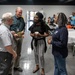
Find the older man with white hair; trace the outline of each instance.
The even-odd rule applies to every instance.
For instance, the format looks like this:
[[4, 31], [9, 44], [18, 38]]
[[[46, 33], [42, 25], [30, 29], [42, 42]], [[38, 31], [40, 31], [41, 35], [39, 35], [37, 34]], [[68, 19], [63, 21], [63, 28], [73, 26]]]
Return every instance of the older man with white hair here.
[[20, 72], [24, 71], [20, 68], [19, 64], [20, 60], [19, 62], [21, 54], [21, 53], [22, 39], [24, 35], [25, 28], [25, 24], [24, 20], [22, 16], [23, 9], [21, 7], [17, 7], [15, 11], [15, 15], [13, 17], [13, 23], [10, 28], [10, 29], [13, 35], [17, 46], [17, 51], [16, 49], [17, 54], [17, 58], [14, 65], [14, 69], [16, 72], [16, 70]]
[[2, 22], [0, 26], [0, 75], [8, 75], [9, 71], [11, 67], [13, 57], [15, 60], [17, 56], [17, 55], [14, 49], [15, 46], [14, 45], [13, 37], [9, 29], [10, 25], [11, 25], [13, 20], [12, 17], [12, 13], [11, 13], [7, 12], [9, 13], [4, 13], [2, 16]]

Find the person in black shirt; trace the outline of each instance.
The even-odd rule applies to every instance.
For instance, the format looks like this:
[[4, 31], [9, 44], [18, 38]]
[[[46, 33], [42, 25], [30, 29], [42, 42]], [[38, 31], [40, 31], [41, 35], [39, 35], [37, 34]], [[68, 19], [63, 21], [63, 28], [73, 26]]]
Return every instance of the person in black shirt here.
[[52, 44], [52, 51], [54, 58], [55, 68], [54, 75], [68, 75], [66, 69], [66, 58], [68, 55], [68, 50], [67, 46], [68, 42], [68, 31], [65, 25], [67, 24], [67, 18], [65, 14], [63, 13], [59, 13], [57, 19], [58, 28], [55, 30], [53, 36], [52, 34], [52, 39], [51, 36], [48, 40], [48, 43], [51, 44]]
[[[45, 74], [44, 67], [44, 52], [46, 52], [46, 47], [47, 49], [46, 44], [46, 42], [45, 37], [46, 37], [50, 34], [48, 32], [49, 28], [42, 19], [43, 19], [43, 14], [39, 12], [38, 11], [34, 17], [34, 22], [32, 26], [30, 27], [29, 28], [30, 32], [31, 31], [30, 35], [32, 38], [32, 43], [31, 41], [32, 49], [34, 49], [35, 60], [36, 66], [36, 67], [33, 71], [33, 73], [37, 72], [39, 69], [40, 67], [41, 69], [41, 75], [44, 75]], [[39, 66], [40, 63], [41, 66]]]

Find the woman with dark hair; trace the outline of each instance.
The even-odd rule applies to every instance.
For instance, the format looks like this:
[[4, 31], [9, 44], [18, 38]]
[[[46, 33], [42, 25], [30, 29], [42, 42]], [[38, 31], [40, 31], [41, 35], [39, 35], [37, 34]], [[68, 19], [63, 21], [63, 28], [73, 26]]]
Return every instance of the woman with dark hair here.
[[68, 50], [67, 46], [68, 40], [68, 31], [65, 25], [67, 24], [67, 18], [65, 14], [63, 13], [59, 13], [57, 19], [58, 28], [55, 30], [53, 35], [51, 35], [53, 36], [49, 38], [48, 41], [49, 44], [52, 44], [52, 53], [54, 57], [55, 68], [54, 75], [67, 75], [66, 64], [66, 58], [68, 55]]
[[[35, 59], [36, 67], [33, 71], [33, 73], [37, 72], [39, 69], [40, 67], [41, 69], [41, 75], [45, 75], [44, 66], [44, 52], [46, 52], [46, 47], [47, 49], [46, 44], [46, 42], [45, 37], [46, 37], [50, 34], [48, 32], [49, 28], [42, 19], [43, 19], [43, 14], [39, 12], [38, 11], [34, 17], [34, 21], [33, 25], [28, 29], [31, 31], [30, 36], [32, 36], [32, 39], [31, 46], [34, 50]], [[40, 65], [40, 66], [39, 67], [39, 65]]]

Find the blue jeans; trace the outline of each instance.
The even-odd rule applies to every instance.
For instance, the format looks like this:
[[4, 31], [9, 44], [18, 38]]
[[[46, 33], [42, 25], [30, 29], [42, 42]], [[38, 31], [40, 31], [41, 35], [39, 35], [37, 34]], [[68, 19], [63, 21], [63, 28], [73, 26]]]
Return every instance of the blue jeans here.
[[69, 75], [67, 74], [66, 65], [66, 59], [62, 57], [63, 56], [59, 53], [55, 54], [54, 56], [55, 68], [54, 75]]

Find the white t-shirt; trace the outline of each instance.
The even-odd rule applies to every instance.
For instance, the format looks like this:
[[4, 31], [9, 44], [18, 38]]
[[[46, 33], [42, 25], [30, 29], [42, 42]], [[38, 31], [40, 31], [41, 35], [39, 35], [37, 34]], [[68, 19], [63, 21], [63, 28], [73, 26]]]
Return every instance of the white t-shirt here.
[[1, 25], [0, 26], [0, 51], [5, 52], [6, 52], [8, 51], [4, 48], [7, 46], [12, 45], [13, 49], [15, 47], [13, 37], [9, 29], [3, 24]]

